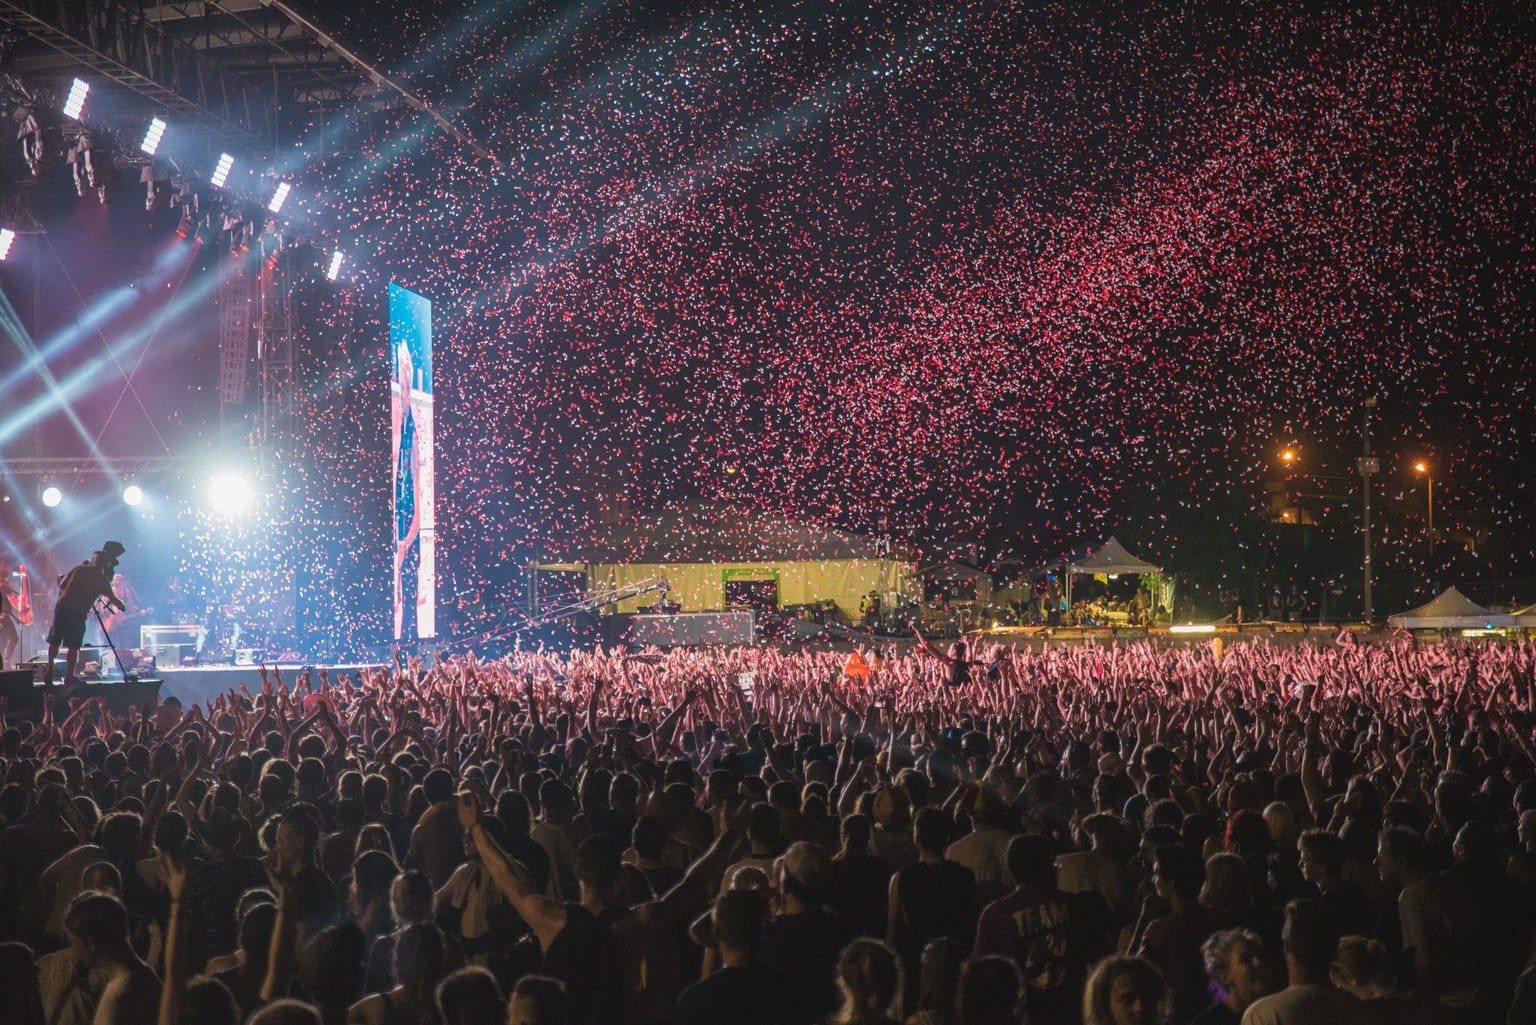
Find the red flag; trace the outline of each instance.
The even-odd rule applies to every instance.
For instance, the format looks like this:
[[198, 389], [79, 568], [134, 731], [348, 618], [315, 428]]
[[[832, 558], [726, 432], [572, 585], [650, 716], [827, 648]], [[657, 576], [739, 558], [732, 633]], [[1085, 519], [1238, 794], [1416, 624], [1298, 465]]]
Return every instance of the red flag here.
[[16, 609], [18, 621], [25, 626], [33, 623], [33, 609], [30, 594], [29, 579], [25, 565], [19, 567], [19, 574], [21, 579], [19, 593], [16, 599]]

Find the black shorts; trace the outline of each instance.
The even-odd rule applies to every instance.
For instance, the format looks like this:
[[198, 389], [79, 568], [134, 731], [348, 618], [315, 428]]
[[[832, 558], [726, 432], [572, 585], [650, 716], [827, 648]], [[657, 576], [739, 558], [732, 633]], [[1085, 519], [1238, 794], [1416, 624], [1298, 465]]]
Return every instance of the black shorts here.
[[60, 607], [56, 608], [51, 628], [47, 640], [50, 645], [57, 643], [61, 647], [69, 649], [78, 649], [83, 646], [87, 622], [87, 613], [79, 613], [74, 610]]

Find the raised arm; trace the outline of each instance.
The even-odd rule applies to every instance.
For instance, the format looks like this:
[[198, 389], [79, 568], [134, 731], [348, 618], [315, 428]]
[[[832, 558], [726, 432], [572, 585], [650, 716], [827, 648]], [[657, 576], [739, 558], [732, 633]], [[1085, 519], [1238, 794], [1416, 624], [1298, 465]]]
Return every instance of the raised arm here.
[[562, 905], [538, 893], [515, 869], [516, 862], [502, 849], [483, 824], [477, 799], [471, 793], [460, 793], [458, 807], [459, 820], [472, 839], [481, 858], [493, 881], [536, 935], [542, 948], [547, 951], [551, 943], [566, 923], [567, 911]]
[[161, 866], [170, 901], [168, 930], [166, 939], [164, 972], [159, 1011], [159, 1025], [177, 1025], [181, 1012], [181, 1004], [189, 975], [184, 947], [185, 919], [182, 903], [188, 872], [178, 853], [162, 852]]

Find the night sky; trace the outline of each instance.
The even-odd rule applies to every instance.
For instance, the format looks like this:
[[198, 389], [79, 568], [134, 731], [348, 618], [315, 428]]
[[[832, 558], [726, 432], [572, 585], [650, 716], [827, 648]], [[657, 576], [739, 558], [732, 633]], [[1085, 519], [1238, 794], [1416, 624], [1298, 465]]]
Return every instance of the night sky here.
[[[335, 20], [338, 34], [437, 106], [491, 154], [487, 160], [416, 113], [330, 118], [292, 151], [297, 186], [351, 259], [341, 282], [302, 289], [315, 511], [330, 542], [316, 551], [314, 594], [331, 594], [357, 566], [336, 566], [335, 551], [383, 547], [387, 473], [384, 284], [394, 279], [433, 298], [437, 319], [441, 543], [457, 587], [478, 588], [535, 546], [554, 551], [590, 535], [603, 508], [702, 498], [744, 502], [1025, 565], [1109, 535], [1204, 582], [1290, 580], [1300, 554], [1310, 578], [1349, 568], [1358, 500], [1337, 499], [1309, 538], [1262, 527], [1263, 490], [1283, 445], [1297, 445], [1309, 475], [1351, 474], [1364, 395], [1379, 394], [1381, 569], [1408, 597], [1445, 575], [1516, 580], [1530, 573], [1533, 343], [1533, 16], [1527, 4], [1391, 5], [1359, 15], [1303, 4], [667, 4], [414, 5]], [[1418, 458], [1436, 467], [1436, 526], [1477, 546], [1425, 556]]]

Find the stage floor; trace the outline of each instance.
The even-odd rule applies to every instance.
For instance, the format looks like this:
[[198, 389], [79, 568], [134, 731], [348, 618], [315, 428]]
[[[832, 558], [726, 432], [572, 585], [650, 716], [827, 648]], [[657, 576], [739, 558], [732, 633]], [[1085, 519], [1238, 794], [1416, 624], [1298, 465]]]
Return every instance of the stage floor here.
[[[154, 674], [163, 679], [160, 697], [176, 696], [186, 709], [195, 704], [206, 706], [220, 695], [230, 691], [237, 691], [243, 683], [252, 694], [259, 694], [261, 685], [258, 665], [210, 665], [193, 667], [163, 667]], [[383, 663], [350, 663], [324, 666], [334, 684], [343, 672], [356, 677], [360, 672], [382, 668]], [[276, 663], [285, 684], [291, 687], [304, 667], [298, 663]], [[317, 673], [322, 666], [314, 665], [312, 669]]]

